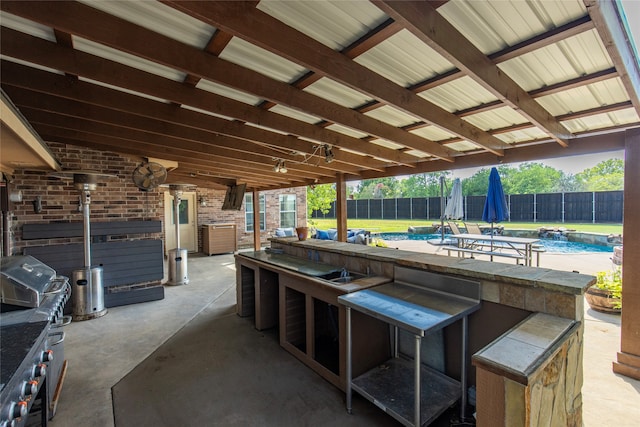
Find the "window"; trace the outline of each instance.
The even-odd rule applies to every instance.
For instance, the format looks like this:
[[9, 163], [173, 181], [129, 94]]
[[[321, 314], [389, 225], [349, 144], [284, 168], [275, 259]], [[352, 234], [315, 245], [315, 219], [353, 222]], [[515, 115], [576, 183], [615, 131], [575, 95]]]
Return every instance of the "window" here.
[[[245, 193], [245, 226], [247, 232], [254, 232], [253, 223], [254, 218], [253, 197], [253, 193]], [[263, 194], [259, 196], [259, 212], [260, 230], [263, 231], [266, 229], [265, 210], [265, 197]]]
[[296, 194], [288, 194], [284, 195], [279, 195], [280, 207], [280, 227], [296, 227]]
[[[178, 216], [179, 224], [189, 224], [189, 212], [188, 208], [189, 208], [187, 199], [181, 199], [178, 208]], [[173, 203], [172, 208], [172, 212], [171, 221], [172, 225], [175, 225], [175, 203]]]

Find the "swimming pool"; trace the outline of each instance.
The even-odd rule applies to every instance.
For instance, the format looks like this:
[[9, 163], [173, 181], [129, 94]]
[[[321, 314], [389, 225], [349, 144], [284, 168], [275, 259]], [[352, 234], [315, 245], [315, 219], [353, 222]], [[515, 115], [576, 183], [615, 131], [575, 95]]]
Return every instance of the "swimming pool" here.
[[[539, 244], [543, 246], [548, 253], [568, 253], [573, 254], [582, 253], [605, 252], [613, 253], [613, 248], [612, 247], [582, 243], [547, 239], [540, 239]], [[411, 240], [424, 240], [441, 239], [441, 234], [424, 234], [402, 233], [380, 233], [373, 237], [378, 237], [388, 241]]]

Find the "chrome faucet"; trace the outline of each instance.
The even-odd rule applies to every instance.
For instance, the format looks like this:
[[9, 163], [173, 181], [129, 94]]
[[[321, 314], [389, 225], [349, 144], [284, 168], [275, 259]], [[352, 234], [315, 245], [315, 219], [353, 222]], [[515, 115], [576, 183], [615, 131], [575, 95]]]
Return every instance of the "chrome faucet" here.
[[340, 278], [345, 278], [349, 277], [349, 274], [345, 266], [341, 271], [340, 276]]

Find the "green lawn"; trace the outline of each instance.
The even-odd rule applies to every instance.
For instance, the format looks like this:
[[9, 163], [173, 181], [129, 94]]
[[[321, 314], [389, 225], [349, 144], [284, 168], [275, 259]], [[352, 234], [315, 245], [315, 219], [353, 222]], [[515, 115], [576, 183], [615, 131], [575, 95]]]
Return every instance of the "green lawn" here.
[[[578, 224], [562, 223], [527, 223], [505, 222], [500, 224], [507, 229], [536, 229], [542, 227], [548, 228], [561, 227], [571, 230], [586, 232], [608, 234], [622, 234], [622, 224], [602, 224], [582, 223]], [[434, 223], [439, 223], [440, 219], [426, 220], [370, 220], [350, 219], [347, 223], [347, 228], [361, 228], [377, 232], [406, 232], [409, 226], [429, 226]], [[314, 219], [308, 224], [319, 229], [335, 228], [337, 223], [335, 219]], [[485, 224], [480, 222], [481, 225]], [[456, 222], [461, 223], [461, 221]]]

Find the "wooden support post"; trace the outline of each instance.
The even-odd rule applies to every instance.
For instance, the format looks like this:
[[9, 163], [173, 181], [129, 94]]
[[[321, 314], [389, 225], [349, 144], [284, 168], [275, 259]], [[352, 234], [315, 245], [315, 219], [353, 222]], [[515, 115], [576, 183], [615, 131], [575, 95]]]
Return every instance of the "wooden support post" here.
[[626, 130], [625, 157], [624, 195], [624, 208], [623, 231], [624, 242], [623, 261], [623, 289], [622, 293], [623, 307], [621, 322], [621, 350], [617, 355], [617, 360], [613, 364], [613, 371], [626, 376], [640, 380], [640, 263], [636, 262], [640, 259], [640, 207], [640, 167], [640, 129]]
[[260, 220], [260, 205], [259, 194], [258, 190], [254, 189], [252, 193], [253, 201], [253, 218], [254, 240], [254, 250], [257, 251], [261, 249]]
[[341, 172], [336, 175], [336, 207], [337, 229], [338, 233], [337, 236], [337, 240], [343, 242], [347, 242], [347, 225], [346, 192], [346, 183], [344, 180], [344, 176]]

